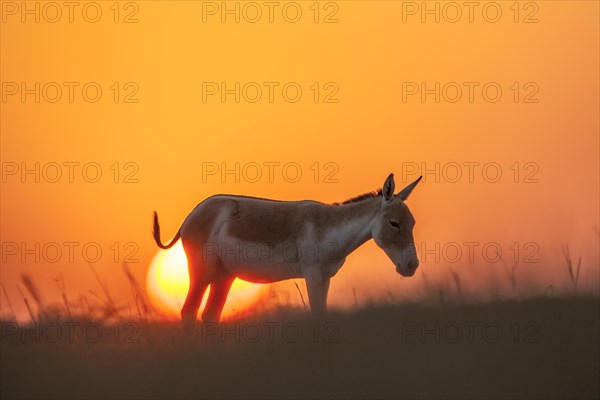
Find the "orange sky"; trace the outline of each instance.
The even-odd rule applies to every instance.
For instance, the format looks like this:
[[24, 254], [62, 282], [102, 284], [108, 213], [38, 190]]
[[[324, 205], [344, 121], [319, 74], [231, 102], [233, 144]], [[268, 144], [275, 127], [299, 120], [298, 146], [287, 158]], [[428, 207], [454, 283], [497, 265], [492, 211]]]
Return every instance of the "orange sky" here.
[[[454, 264], [445, 257], [423, 261], [421, 268], [432, 281], [447, 282], [449, 268], [462, 274], [467, 290], [478, 294], [507, 283], [500, 263], [487, 263], [480, 250], [486, 243], [498, 243], [509, 261], [516, 241], [521, 262], [533, 250], [535, 263], [520, 263], [519, 272], [544, 290], [549, 284], [565, 288], [568, 283], [560, 247], [568, 243], [574, 256], [582, 255], [582, 271], [589, 287], [598, 288], [599, 240], [599, 3], [585, 1], [519, 2], [518, 20], [511, 2], [500, 2], [502, 14], [498, 22], [490, 23], [494, 9], [476, 8], [470, 23], [466, 7], [458, 23], [447, 22], [453, 10], [440, 8], [440, 23], [430, 15], [403, 15], [412, 2], [366, 1], [321, 2], [316, 24], [314, 2], [297, 2], [303, 13], [295, 24], [291, 3], [277, 3], [271, 24], [266, 6], [261, 21], [250, 23], [254, 10], [241, 7], [239, 24], [232, 15], [202, 15], [216, 3], [147, 1], [122, 4], [117, 17], [111, 2], [99, 2], [102, 12], [99, 22], [93, 23], [94, 9], [75, 8], [71, 24], [67, 7], [57, 23], [48, 22], [57, 14], [40, 3], [40, 23], [21, 9], [23, 3], [2, 1], [0, 123], [2, 172], [1, 213], [2, 256], [1, 279], [18, 308], [16, 285], [22, 272], [30, 273], [49, 301], [60, 297], [53, 280], [62, 273], [71, 297], [99, 290], [80, 250], [86, 244], [97, 242], [103, 253], [95, 268], [105, 277], [114, 296], [129, 301], [129, 287], [119, 266], [130, 249], [138, 249], [132, 269], [141, 282], [157, 249], [150, 235], [151, 211], [159, 211], [164, 239], [175, 233], [183, 219], [198, 202], [215, 193], [231, 193], [282, 199], [313, 199], [331, 203], [380, 187], [388, 173], [396, 173], [397, 188], [439, 165], [439, 179], [430, 171], [408, 202], [418, 223], [415, 232], [416, 242], [446, 250], [455, 243], [478, 242], [474, 261], [464, 255]], [[371, 241], [351, 256], [332, 284], [331, 302], [337, 306], [350, 303], [354, 286], [362, 299], [384, 297], [387, 290], [409, 298], [424, 285], [420, 274], [409, 280], [398, 277], [386, 256]], [[234, 177], [203, 176], [203, 163], [215, 163], [251, 173], [251, 162], [262, 166], [263, 179], [256, 182]], [[64, 254], [54, 262], [12, 253], [12, 243], [51, 250], [51, 243], [60, 243]], [[240, 102], [203, 92], [203, 82], [224, 82], [230, 90], [240, 81]], [[267, 177], [269, 162], [299, 164], [303, 176], [296, 183], [277, 166], [272, 183]], [[405, 92], [412, 87], [434, 89], [439, 81], [440, 102]], [[31, 93], [22, 101], [21, 83], [33, 91], [39, 81], [39, 104]], [[32, 173], [21, 178], [22, 166], [31, 169], [40, 164], [40, 183]], [[65, 241], [78, 243], [71, 263]], [[94, 104], [83, 96], [95, 96], [95, 87], [102, 89], [102, 97]], [[303, 91], [297, 103], [289, 100], [297, 86]], [[503, 92], [497, 103], [489, 100], [498, 86]], [[496, 166], [503, 172], [498, 182], [491, 183]], [[103, 174], [98, 182], [89, 183], [98, 167]], [[62, 178], [53, 184], [56, 167], [61, 165]], [[452, 183], [457, 165], [461, 167], [462, 178]], [[262, 98], [254, 104], [256, 86], [262, 89]], [[474, 165], [473, 182], [468, 182], [469, 165]], [[138, 22], [123, 23], [130, 12]], [[275, 88], [273, 102], [269, 101], [269, 85]], [[337, 182], [323, 182], [330, 171]], [[337, 23], [322, 22], [330, 13]], [[73, 182], [69, 182], [69, 165], [73, 165]], [[463, 96], [453, 103], [458, 86]], [[403, 177], [415, 165], [420, 171]], [[474, 87], [472, 103], [469, 99], [469, 87]], [[115, 259], [114, 242], [120, 250]]]

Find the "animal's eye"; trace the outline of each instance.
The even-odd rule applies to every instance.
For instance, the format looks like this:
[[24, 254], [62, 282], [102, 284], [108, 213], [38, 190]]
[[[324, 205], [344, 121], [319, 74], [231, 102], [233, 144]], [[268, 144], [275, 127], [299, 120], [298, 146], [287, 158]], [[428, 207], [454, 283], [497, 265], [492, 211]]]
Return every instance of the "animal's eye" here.
[[395, 221], [389, 221], [389, 222], [393, 227], [398, 228], [400, 227], [398, 223]]

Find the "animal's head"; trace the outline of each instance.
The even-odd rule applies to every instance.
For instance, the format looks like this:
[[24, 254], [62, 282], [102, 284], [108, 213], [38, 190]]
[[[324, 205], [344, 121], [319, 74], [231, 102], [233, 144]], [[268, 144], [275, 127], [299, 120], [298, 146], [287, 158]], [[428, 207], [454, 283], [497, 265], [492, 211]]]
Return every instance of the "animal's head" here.
[[372, 222], [371, 231], [372, 236], [377, 245], [382, 248], [395, 265], [397, 272], [403, 276], [408, 277], [413, 276], [419, 264], [414, 242], [413, 231], [415, 220], [406, 204], [404, 202], [409, 196], [421, 179], [421, 177], [406, 187], [397, 194], [394, 194], [395, 186], [393, 174], [390, 174], [383, 185], [382, 194], [382, 206]]

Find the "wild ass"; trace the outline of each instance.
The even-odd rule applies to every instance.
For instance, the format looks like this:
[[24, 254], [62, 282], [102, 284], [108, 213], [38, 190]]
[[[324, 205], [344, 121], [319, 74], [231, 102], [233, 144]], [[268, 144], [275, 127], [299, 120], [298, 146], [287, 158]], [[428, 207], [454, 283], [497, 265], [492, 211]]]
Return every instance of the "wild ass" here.
[[267, 283], [296, 278], [305, 278], [312, 313], [319, 315], [325, 312], [330, 279], [337, 273], [350, 253], [371, 238], [381, 247], [395, 265], [397, 273], [406, 277], [412, 276], [419, 265], [413, 238], [414, 218], [404, 202], [421, 179], [421, 177], [394, 196], [395, 182], [391, 173], [380, 191], [363, 194], [340, 203], [326, 204], [314, 201], [281, 201], [233, 195], [215, 195], [198, 204], [187, 217], [170, 243], [164, 246], [160, 239], [160, 228], [156, 211], [153, 220], [153, 237], [161, 249], [169, 249], [181, 238], [188, 262], [190, 281], [189, 291], [181, 312], [184, 328], [188, 332], [193, 329], [201, 302], [206, 289], [211, 284], [209, 297], [202, 315], [203, 322], [218, 322], [232, 283], [236, 277], [253, 283]]

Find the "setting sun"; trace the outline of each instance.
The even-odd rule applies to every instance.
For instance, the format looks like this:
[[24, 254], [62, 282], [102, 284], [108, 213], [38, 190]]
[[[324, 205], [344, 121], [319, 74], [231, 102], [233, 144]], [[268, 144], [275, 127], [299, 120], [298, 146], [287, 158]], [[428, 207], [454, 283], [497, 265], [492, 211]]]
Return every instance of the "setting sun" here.
[[[168, 317], [179, 318], [179, 314], [186, 297], [189, 285], [189, 280], [186, 256], [180, 240], [170, 250], [161, 250], [152, 258], [146, 279], [147, 291], [153, 304], [161, 311], [165, 313]], [[236, 314], [250, 311], [263, 297], [268, 287], [265, 285], [255, 284], [236, 279], [233, 284], [222, 315], [223, 319], [227, 319]], [[203, 308], [210, 290], [210, 286], [204, 297], [201, 308]]]

